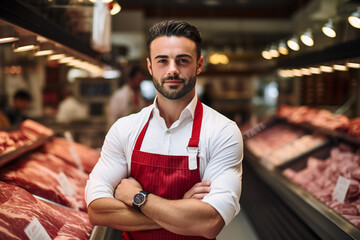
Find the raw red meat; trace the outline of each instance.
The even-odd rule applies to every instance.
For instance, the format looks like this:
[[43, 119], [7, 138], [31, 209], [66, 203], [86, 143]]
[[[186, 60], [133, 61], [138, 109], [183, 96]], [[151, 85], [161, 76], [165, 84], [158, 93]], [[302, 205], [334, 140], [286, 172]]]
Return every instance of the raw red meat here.
[[24, 231], [26, 227], [35, 217], [45, 229], [51, 239], [58, 240], [62, 239], [85, 240], [89, 239], [92, 228], [91, 224], [89, 222], [87, 213], [77, 211], [45, 202], [35, 198], [25, 190], [19, 187], [0, 182], [0, 239], [13, 240], [26, 240], [28, 238]]
[[[15, 185], [19, 186], [34, 194], [66, 206], [86, 211], [86, 204], [84, 198], [84, 190], [88, 176], [87, 174], [80, 171], [78, 169], [53, 155], [41, 153], [33, 153], [20, 158], [10, 165], [0, 170], [0, 180]], [[72, 185], [75, 192], [74, 196], [68, 196], [57, 180], [61, 171], [65, 174]]]
[[[55, 138], [45, 144], [42, 150], [43, 152], [50, 153], [70, 163], [75, 166], [77, 166], [75, 160], [71, 154], [70, 149], [70, 145], [68, 141], [64, 138]], [[97, 162], [100, 156], [99, 152], [91, 148], [79, 143], [74, 143], [74, 147], [76, 152], [80, 159], [83, 168], [86, 173], [90, 173]]]
[[20, 126], [20, 129], [26, 137], [32, 140], [36, 140], [41, 137], [46, 136], [51, 136], [55, 133], [54, 132], [52, 129], [48, 128], [41, 124], [29, 119], [23, 121]]
[[[307, 167], [297, 172], [289, 168], [283, 171], [284, 175], [311, 193], [317, 198], [322, 201], [337, 212], [342, 215], [358, 227], [360, 226], [360, 171], [360, 155], [358, 151], [352, 147], [341, 143], [339, 146], [331, 149], [330, 155], [327, 159], [323, 160], [312, 157], [308, 158]], [[350, 179], [350, 184], [343, 204], [334, 199], [332, 195], [333, 193], [339, 176], [340, 176]]]

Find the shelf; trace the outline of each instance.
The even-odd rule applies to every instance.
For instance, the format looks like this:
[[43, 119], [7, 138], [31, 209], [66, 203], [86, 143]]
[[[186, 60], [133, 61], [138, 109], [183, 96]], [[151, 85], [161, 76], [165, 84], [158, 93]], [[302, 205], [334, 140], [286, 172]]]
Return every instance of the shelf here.
[[339, 138], [346, 141], [347, 142], [358, 145], [360, 146], [360, 137], [351, 135], [345, 132], [339, 131], [323, 128], [313, 126], [309, 124], [297, 124], [286, 121], [288, 120], [282, 119], [281, 120], [285, 121], [289, 124], [293, 126], [302, 128], [302, 129], [310, 131], [315, 132], [329, 136], [333, 138]]
[[41, 146], [47, 142], [48, 140], [52, 138], [52, 136], [45, 136], [47, 137], [42, 137], [37, 140], [37, 141], [29, 143], [16, 149], [13, 151], [0, 155], [0, 167], [1, 167], [15, 159]]

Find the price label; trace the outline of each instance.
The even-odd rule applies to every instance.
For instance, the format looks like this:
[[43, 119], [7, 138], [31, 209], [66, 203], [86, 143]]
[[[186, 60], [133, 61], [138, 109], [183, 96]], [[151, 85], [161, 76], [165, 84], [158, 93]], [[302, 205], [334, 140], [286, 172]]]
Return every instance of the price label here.
[[70, 182], [66, 175], [62, 172], [60, 172], [57, 177], [57, 179], [63, 190], [66, 195], [71, 197], [75, 195], [76, 193], [73, 186]]
[[341, 176], [339, 176], [337, 182], [332, 196], [334, 200], [336, 200], [340, 202], [340, 203], [344, 203], [345, 198], [350, 185], [350, 179], [345, 178]]
[[24, 231], [30, 240], [51, 240], [50, 236], [48, 234], [45, 229], [38, 220], [37, 218], [34, 218], [28, 225], [24, 230]]
[[83, 166], [79, 157], [77, 153], [75, 148], [73, 139], [71, 133], [68, 131], [67, 130], [64, 134], [64, 135], [67, 140], [69, 144], [70, 145], [69, 150], [75, 162], [78, 167], [79, 170], [83, 172], [84, 171]]

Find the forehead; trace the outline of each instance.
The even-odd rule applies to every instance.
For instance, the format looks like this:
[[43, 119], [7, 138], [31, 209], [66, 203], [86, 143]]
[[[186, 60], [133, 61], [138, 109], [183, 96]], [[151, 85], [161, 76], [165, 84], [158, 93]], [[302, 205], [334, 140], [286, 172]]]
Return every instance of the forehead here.
[[185, 37], [169, 36], [171, 37], [164, 36], [163, 36], [155, 38], [151, 43], [150, 46], [150, 52], [151, 58], [152, 58], [159, 55], [165, 55], [169, 56], [175, 54], [175, 55], [182, 54], [187, 54], [192, 56], [196, 56], [196, 43], [191, 40]]

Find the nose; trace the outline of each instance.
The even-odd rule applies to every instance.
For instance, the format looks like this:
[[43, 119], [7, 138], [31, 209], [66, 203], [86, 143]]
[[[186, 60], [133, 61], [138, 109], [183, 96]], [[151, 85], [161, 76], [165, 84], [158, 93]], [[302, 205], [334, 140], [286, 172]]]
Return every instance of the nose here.
[[178, 67], [175, 61], [170, 61], [169, 66], [167, 73], [168, 76], [175, 76], [179, 75], [179, 72]]

